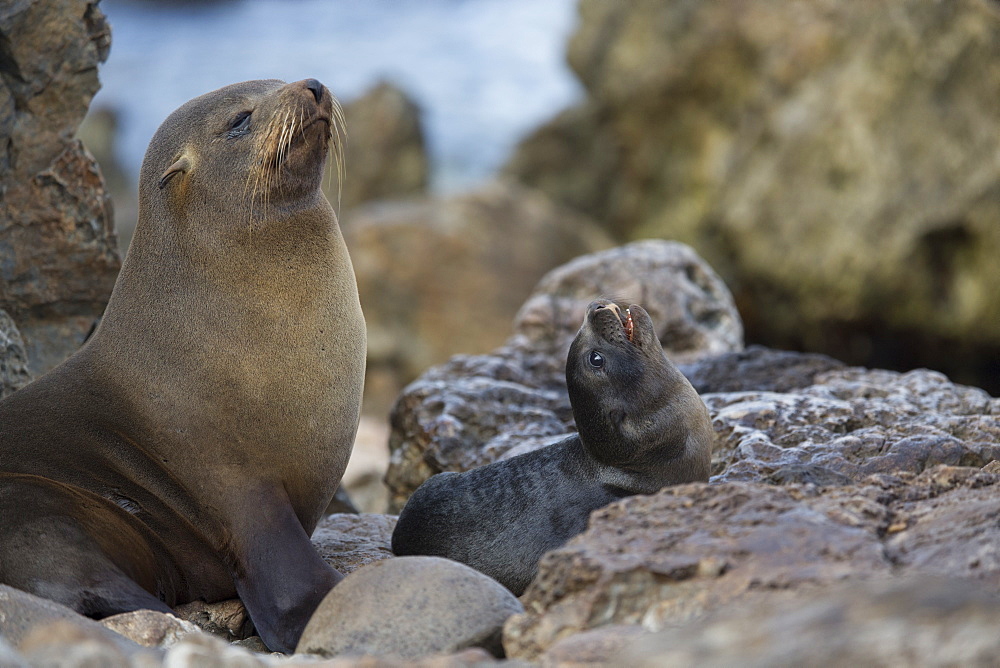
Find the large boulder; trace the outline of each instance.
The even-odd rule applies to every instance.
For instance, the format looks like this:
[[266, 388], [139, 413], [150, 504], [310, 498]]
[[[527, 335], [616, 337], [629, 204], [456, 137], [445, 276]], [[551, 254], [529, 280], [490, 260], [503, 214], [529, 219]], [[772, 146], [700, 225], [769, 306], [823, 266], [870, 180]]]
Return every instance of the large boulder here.
[[109, 201], [97, 164], [73, 136], [99, 86], [96, 66], [107, 58], [111, 33], [96, 0], [16, 1], [0, 6], [0, 184], [0, 307], [16, 319], [26, 342], [32, 372], [41, 373], [62, 360], [80, 345], [104, 307], [120, 266]]
[[708, 668], [720, 668], [736, 665], [757, 668], [846, 665], [873, 666], [986, 666], [995, 664], [1000, 656], [1000, 637], [993, 631], [1000, 611], [1000, 596], [964, 579], [943, 577], [911, 576], [863, 583], [850, 582], [823, 587], [784, 600], [773, 596], [718, 611], [711, 618], [636, 641], [619, 655], [628, 664], [644, 668], [695, 665]]
[[431, 475], [443, 471], [462, 471], [555, 442], [575, 429], [565, 381], [565, 366], [567, 351], [582, 322], [587, 305], [598, 296], [611, 295], [639, 303], [650, 313], [665, 351], [673, 359], [687, 362], [742, 349], [742, 326], [729, 292], [711, 268], [686, 245], [652, 240], [583, 256], [544, 276], [515, 317], [513, 335], [491, 354], [455, 357], [443, 365], [430, 369], [402, 392], [391, 414], [390, 463], [386, 478], [393, 507], [400, 508], [412, 492]]
[[543, 273], [580, 255], [611, 246], [608, 236], [588, 219], [551, 203], [545, 196], [519, 186], [497, 182], [470, 193], [444, 198], [423, 198], [374, 204], [344, 214], [343, 229], [349, 247], [368, 327], [368, 368], [366, 380], [366, 411], [386, 412], [401, 388], [430, 366], [444, 361], [452, 354], [485, 352], [499, 345], [509, 335], [511, 319]]
[[336, 586], [322, 601], [303, 632], [296, 652], [319, 654], [325, 657], [341, 655], [375, 655], [407, 660], [416, 660], [435, 654], [454, 652], [470, 647], [482, 647], [497, 654], [501, 653], [500, 634], [504, 621], [511, 615], [524, 610], [517, 599], [499, 583], [463, 564], [436, 557], [403, 557], [378, 562], [355, 571]]
[[[339, 198], [340, 210], [347, 211], [365, 202], [421, 195], [426, 193], [429, 180], [429, 168], [419, 106], [401, 89], [392, 83], [381, 81], [358, 98], [346, 104], [343, 109], [349, 138], [346, 143], [344, 182], [340, 185], [336, 172], [323, 182], [329, 200], [336, 205]], [[335, 160], [327, 168], [336, 171]]]
[[631, 497], [593, 513], [588, 531], [543, 557], [538, 575], [523, 597], [526, 613], [510, 618], [504, 629], [504, 648], [514, 658], [535, 659], [560, 639], [606, 624], [633, 624], [654, 631], [690, 622], [744, 600], [759, 605], [772, 595], [780, 599], [842, 581], [905, 574], [958, 577], [976, 581], [982, 590], [1000, 594], [1000, 561], [990, 548], [1000, 537], [995, 518], [1000, 508], [1000, 475], [973, 468], [941, 467], [920, 474], [878, 475], [856, 485], [824, 488], [799, 484], [780, 486], [757, 483], [690, 484], [665, 489], [656, 495]]
[[753, 341], [822, 351], [865, 365], [933, 366], [1000, 391], [996, 362], [1000, 347], [1000, 265], [995, 260], [1000, 241], [1000, 109], [993, 94], [1000, 84], [1000, 17], [993, 2], [905, 0], [887, 11], [879, 4], [823, 0], [742, 2], [738, 0], [613, 2], [581, 0], [579, 26], [569, 45], [568, 59], [589, 94], [583, 104], [565, 112], [524, 141], [505, 172], [602, 221], [621, 239], [656, 236], [689, 242], [720, 271], [733, 290]]

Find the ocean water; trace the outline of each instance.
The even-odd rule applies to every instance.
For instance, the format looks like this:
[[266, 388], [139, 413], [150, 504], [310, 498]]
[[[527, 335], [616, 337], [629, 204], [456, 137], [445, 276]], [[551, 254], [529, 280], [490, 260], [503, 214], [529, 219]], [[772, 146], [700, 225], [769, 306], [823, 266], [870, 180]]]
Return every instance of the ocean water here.
[[565, 63], [565, 44], [577, 21], [575, 0], [223, 0], [191, 2], [140, 0], [104, 0], [100, 5], [113, 28], [110, 57], [100, 69], [101, 88], [91, 107], [115, 109], [119, 118], [118, 159], [136, 175], [148, 141], [164, 117], [188, 99], [227, 84], [250, 79], [275, 78], [291, 81], [313, 77], [325, 83], [343, 103], [356, 97], [383, 78], [402, 86], [420, 104], [433, 169], [432, 188], [438, 192], [458, 192], [484, 180], [500, 166], [521, 137], [582, 96], [581, 88]]

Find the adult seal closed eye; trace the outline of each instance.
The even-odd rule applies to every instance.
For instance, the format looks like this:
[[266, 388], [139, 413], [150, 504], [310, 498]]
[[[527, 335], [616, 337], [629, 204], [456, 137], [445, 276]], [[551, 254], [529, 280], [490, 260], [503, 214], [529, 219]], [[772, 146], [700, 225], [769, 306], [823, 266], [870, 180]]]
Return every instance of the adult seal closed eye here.
[[566, 372], [569, 395], [578, 433], [548, 447], [462, 473], [447, 472], [433, 476], [417, 489], [402, 510], [392, 537], [392, 549], [396, 555], [424, 554], [452, 558], [495, 578], [519, 596], [535, 576], [540, 556], [585, 530], [590, 512], [626, 495], [654, 493], [666, 485], [709, 480], [714, 433], [707, 408], [689, 382], [665, 356], [648, 313], [635, 304], [626, 310], [605, 299], [589, 305], [582, 327], [570, 347]]
[[330, 92], [314, 78], [292, 83], [270, 80], [234, 84], [191, 100], [168, 117], [151, 140], [140, 174], [139, 217], [132, 243], [100, 326], [85, 346], [56, 369], [0, 402], [0, 581], [99, 617], [140, 608], [164, 611], [183, 601], [242, 598], [263, 641], [273, 650], [291, 651], [316, 605], [340, 577], [317, 554], [308, 539], [334, 493], [349, 457], [359, 419], [366, 350], [365, 328], [352, 266], [333, 209], [319, 189], [331, 141], [339, 152], [342, 115]]

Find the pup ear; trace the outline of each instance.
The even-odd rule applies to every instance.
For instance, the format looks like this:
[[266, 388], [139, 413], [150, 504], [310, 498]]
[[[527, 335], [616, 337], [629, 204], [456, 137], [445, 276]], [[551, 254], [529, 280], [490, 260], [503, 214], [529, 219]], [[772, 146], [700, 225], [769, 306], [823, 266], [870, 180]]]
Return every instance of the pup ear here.
[[180, 173], [184, 173], [189, 171], [191, 164], [187, 156], [182, 156], [169, 167], [162, 175], [158, 183], [159, 189], [163, 189], [173, 177]]

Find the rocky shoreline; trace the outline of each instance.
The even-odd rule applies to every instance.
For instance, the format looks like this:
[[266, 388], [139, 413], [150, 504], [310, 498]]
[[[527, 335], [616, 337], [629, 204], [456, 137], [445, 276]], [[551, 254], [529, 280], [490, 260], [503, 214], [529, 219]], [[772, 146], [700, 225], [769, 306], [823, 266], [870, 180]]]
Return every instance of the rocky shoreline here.
[[[382, 86], [370, 98], [399, 113], [385, 142], [388, 153], [405, 153], [410, 171], [393, 175], [394, 185], [362, 184], [344, 196], [358, 206], [345, 226], [369, 317], [374, 406], [391, 405], [387, 485], [374, 495], [397, 511], [418, 485], [436, 472], [464, 470], [554, 443], [575, 429], [563, 378], [566, 352], [588, 302], [601, 295], [642, 304], [653, 318], [661, 344], [706, 400], [716, 433], [712, 480], [625, 499], [593, 513], [587, 531], [543, 558], [538, 576], [519, 600], [481, 574], [442, 560], [393, 557], [389, 545], [395, 514], [339, 512], [324, 518], [311, 539], [322, 558], [347, 576], [316, 612], [297, 655], [268, 654], [239, 601], [180, 605], [173, 616], [143, 610], [95, 622], [49, 601], [0, 585], [0, 666], [256, 666], [717, 665], [995, 665], [1000, 659], [995, 623], [1000, 607], [1000, 399], [925, 368], [902, 372], [852, 366], [827, 356], [744, 345], [743, 304], [757, 332], [767, 314], [768, 281], [756, 282], [743, 269], [795, 271], [765, 252], [737, 272], [721, 224], [742, 226], [746, 211], [772, 212], [756, 222], [805, 220], [798, 199], [780, 206], [755, 178], [765, 157], [794, 172], [791, 156], [818, 150], [794, 131], [795, 110], [813, 103], [810, 75], [835, 79], [870, 51], [845, 49], [834, 18], [848, 9], [817, 0], [798, 7], [816, 20], [765, 63], [766, 87], [744, 89], [699, 55], [756, 52], [785, 5], [765, 2], [704, 42], [693, 32], [679, 54], [705, 67], [677, 67], [635, 89], [680, 95], [700, 76], [714, 92], [676, 121], [705, 141], [672, 156], [701, 179], [672, 201], [679, 219], [653, 209], [666, 199], [651, 179], [637, 196], [606, 171], [676, 174], [631, 141], [647, 136], [619, 65], [661, 43], [632, 38], [643, 25], [672, 25], [679, 11], [701, 26], [725, 3], [677, 4], [662, 24], [640, 19], [663, 3], [636, 2], [637, 18], [625, 22], [618, 4], [584, 0], [582, 29], [570, 52], [593, 97], [528, 140], [507, 174], [540, 190], [502, 181], [443, 201], [425, 196], [426, 166], [411, 148], [422, 141], [409, 102]], [[96, 1], [64, 0], [46, 5], [28, 0], [0, 9], [0, 135], [9, 139], [1, 182], [0, 253], [12, 256], [0, 264], [0, 397], [11, 394], [78, 346], [103, 308], [119, 265], [109, 203], [98, 169], [73, 134], [92, 95], [110, 37]], [[916, 280], [915, 295], [947, 301], [996, 284], [992, 258], [970, 279], [959, 259], [995, 245], [994, 186], [976, 187], [903, 230], [917, 241], [895, 241], [891, 279], [941, 269], [943, 292]], [[933, 62], [958, 64], [996, 50], [1000, 28], [980, 2], [961, 1], [940, 16], [911, 0], [882, 27], [897, 38], [910, 27], [943, 50]], [[584, 187], [616, 234], [640, 229], [712, 244], [716, 269], [685, 244], [648, 239], [616, 246], [606, 230], [572, 210], [583, 190], [565, 163], [538, 164], [530, 148], [582, 137], [600, 158]], [[755, 90], [785, 111], [772, 117], [781, 143], [731, 147], [728, 105]], [[876, 161], [883, 171], [827, 174], [814, 185], [819, 199], [842, 209], [839, 190], [856, 183], [896, 183], [891, 166]], [[812, 279], [795, 287], [808, 292], [809, 322], [801, 340], [813, 340], [836, 300]], [[976, 309], [945, 323], [977, 332], [979, 346], [996, 345]], [[994, 165], [971, 161], [961, 173], [973, 184], [994, 183]], [[372, 155], [362, 171], [377, 179], [392, 159]], [[391, 241], [424, 237], [416, 266], [403, 263], [414, 247]], [[895, 200], [871, 206], [871, 217], [907, 208]], [[408, 198], [363, 207], [367, 192]], [[448, 268], [462, 256], [464, 273], [480, 271], [478, 283]], [[718, 155], [741, 156], [717, 178]], [[656, 225], [667, 219], [684, 223], [676, 236]], [[509, 281], [498, 258], [518, 257]], [[859, 117], [833, 108], [829, 124]], [[449, 289], [475, 287], [459, 305]], [[890, 106], [925, 95], [901, 92]], [[873, 22], [862, 44], [875, 49]], [[932, 143], [926, 155], [954, 154]], [[995, 104], [983, 122], [995, 129]], [[720, 275], [735, 279], [735, 298]], [[775, 318], [789, 318], [787, 299]]]
[[[303, 641], [311, 655], [267, 655], [237, 601], [179, 607], [179, 619], [146, 610], [95, 622], [50, 602], [0, 587], [0, 650], [12, 665], [81, 665], [93, 659], [124, 666], [265, 665], [481, 665], [497, 661], [545, 665], [618, 663], [624, 658], [670, 666], [691, 659], [719, 663], [740, 653], [735, 638], [768, 638], [756, 662], [791, 662], [808, 648], [865, 662], [905, 661], [913, 647], [886, 656], [885, 642], [900, 643], [898, 625], [943, 637], [975, 628], [985, 611], [1000, 609], [1000, 561], [992, 549], [1000, 540], [995, 518], [1000, 508], [1000, 400], [925, 369], [902, 373], [849, 367], [822, 356], [741, 347], [738, 314], [711, 269], [686, 246], [649, 240], [577, 259], [544, 277], [516, 319], [512, 339], [488, 356], [460, 356], [427, 372], [402, 394], [393, 413], [393, 461], [387, 479], [399, 504], [420, 481], [440, 470], [462, 470], [546, 444], [574, 428], [560, 373], [584, 294], [615, 292], [626, 282], [647, 300], [666, 351], [683, 350], [687, 372], [709, 406], [717, 438], [712, 482], [675, 486], [653, 495], [630, 497], [593, 513], [586, 532], [543, 558], [538, 576], [520, 600], [469, 568], [438, 559], [393, 557], [388, 547], [395, 516], [335, 514], [323, 520], [312, 539], [323, 558], [347, 576], [318, 611]], [[1000, 648], [990, 635], [964, 647], [960, 656], [1000, 658]], [[791, 618], [813, 644], [773, 636], [769, 623]], [[864, 643], [849, 643], [859, 624], [881, 620], [870, 608], [894, 622], [882, 632], [866, 629]], [[938, 648], [915, 657], [920, 666], [947, 662], [948, 655]], [[724, 642], [711, 640], [705, 629], [730, 628]], [[617, 267], [595, 279], [595, 267]]]

